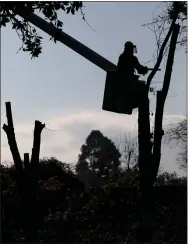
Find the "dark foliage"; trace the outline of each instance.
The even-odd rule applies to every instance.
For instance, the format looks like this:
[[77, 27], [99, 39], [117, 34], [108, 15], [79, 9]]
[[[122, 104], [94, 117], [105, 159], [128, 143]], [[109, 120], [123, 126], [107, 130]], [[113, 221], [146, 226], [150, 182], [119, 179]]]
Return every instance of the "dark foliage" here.
[[[9, 22], [12, 26], [12, 29], [15, 29], [22, 43], [20, 50], [31, 53], [31, 57], [37, 57], [42, 51], [42, 44], [41, 42], [43, 38], [38, 35], [36, 28], [32, 25], [25, 19], [18, 16], [18, 11], [23, 11], [23, 12], [27, 10], [33, 12], [40, 12], [47, 21], [57, 28], [61, 29], [63, 25], [62, 21], [59, 20], [58, 15], [58, 11], [63, 11], [67, 14], [71, 13], [73, 15], [79, 10], [81, 10], [82, 6], [82, 2], [79, 1], [75, 2], [69, 2], [71, 1], [63, 2], [52, 1], [46, 2], [35, 2], [0, 2], [0, 27], [5, 27]], [[50, 38], [55, 41], [57, 41], [53, 38]]]
[[[119, 242], [126, 239], [127, 235], [132, 232], [138, 222], [138, 213], [140, 196], [138, 186], [138, 170], [133, 170], [125, 171], [121, 170], [118, 174], [116, 180], [111, 179], [111, 181], [96, 192], [91, 189], [87, 192], [85, 186], [80, 180], [78, 180], [67, 164], [61, 162], [53, 158], [41, 160], [40, 165], [38, 203], [39, 203], [38, 222], [39, 242], [53, 242], [57, 243], [66, 242]], [[164, 173], [158, 180], [154, 189], [154, 197], [157, 203], [157, 211], [158, 227], [154, 239], [158, 241], [167, 242], [176, 241], [186, 241], [186, 218], [187, 214], [186, 193], [186, 179], [180, 179], [174, 174]], [[23, 233], [20, 220], [21, 210], [19, 197], [15, 182], [15, 176], [14, 167], [9, 168], [1, 166], [1, 200], [2, 242], [17, 243], [23, 241]]]
[[167, 15], [169, 19], [173, 19], [174, 15], [174, 13], [178, 12], [179, 14], [177, 19], [180, 24], [180, 32], [178, 42], [179, 45], [180, 43], [180, 46], [184, 46], [185, 48], [186, 53], [187, 51], [187, 1], [177, 1], [179, 2], [174, 1], [173, 2], [169, 2], [167, 6]]
[[183, 19], [187, 17], [187, 2], [183, 1], [176, 2], [174, 1], [172, 2], [170, 2], [167, 6], [167, 11], [169, 19], [173, 19], [174, 18], [174, 14], [177, 13], [179, 13], [178, 17], [179, 19]]

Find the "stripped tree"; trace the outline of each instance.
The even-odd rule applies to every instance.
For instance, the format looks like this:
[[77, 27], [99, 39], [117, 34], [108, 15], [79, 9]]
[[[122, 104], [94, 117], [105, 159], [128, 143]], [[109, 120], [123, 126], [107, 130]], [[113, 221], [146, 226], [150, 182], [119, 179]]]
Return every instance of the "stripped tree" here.
[[[138, 135], [139, 153], [139, 157], [138, 164], [139, 162], [140, 180], [141, 202], [141, 211], [140, 226], [139, 230], [142, 230], [139, 233], [140, 242], [145, 241], [150, 241], [153, 236], [153, 231], [155, 228], [154, 211], [154, 202], [152, 202], [153, 197], [152, 194], [153, 185], [157, 177], [158, 172], [161, 158], [161, 146], [162, 138], [164, 134], [163, 127], [163, 116], [165, 103], [169, 89], [171, 79], [172, 69], [174, 61], [174, 57], [178, 38], [180, 31], [180, 26], [177, 22], [180, 17], [182, 13], [185, 14], [185, 4], [181, 2], [173, 2], [168, 10], [168, 21], [170, 22], [170, 26], [166, 35], [159, 47], [159, 51], [156, 63], [153, 70], [148, 77], [147, 82], [147, 90], [143, 95], [142, 100], [139, 107], [138, 114]], [[156, 105], [155, 116], [154, 129], [152, 132], [150, 128], [150, 123], [149, 94], [151, 82], [155, 75], [160, 65], [164, 55], [166, 48], [168, 48], [168, 55], [162, 88], [156, 92]]]
[[35, 121], [34, 135], [32, 153], [30, 161], [28, 152], [24, 154], [24, 161], [22, 161], [18, 148], [15, 135], [10, 102], [5, 102], [6, 106], [7, 124], [3, 124], [3, 129], [7, 136], [8, 142], [13, 159], [15, 167], [16, 175], [16, 181], [20, 195], [21, 209], [23, 223], [23, 228], [25, 237], [25, 241], [37, 241], [37, 200], [38, 172], [39, 160], [41, 137], [41, 133], [45, 125], [39, 121]]

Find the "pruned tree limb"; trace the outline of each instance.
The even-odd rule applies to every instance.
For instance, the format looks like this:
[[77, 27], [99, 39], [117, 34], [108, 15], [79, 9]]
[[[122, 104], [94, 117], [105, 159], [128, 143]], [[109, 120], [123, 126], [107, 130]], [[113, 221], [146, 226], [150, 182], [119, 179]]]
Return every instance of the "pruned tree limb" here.
[[7, 122], [7, 126], [5, 123], [2, 127], [6, 134], [7, 135], [8, 143], [9, 144], [13, 159], [17, 173], [19, 172], [20, 174], [23, 170], [23, 167], [22, 162], [19, 151], [18, 149], [16, 140], [15, 135], [13, 123], [11, 107], [11, 103], [10, 102], [6, 102], [5, 104], [6, 108]]
[[31, 164], [32, 166], [36, 166], [39, 162], [40, 147], [41, 139], [41, 133], [43, 129], [45, 126], [45, 124], [43, 124], [39, 121], [35, 121], [34, 135], [33, 144], [31, 160]]
[[10, 101], [6, 103], [7, 125], [3, 124], [3, 128], [7, 135], [8, 141], [13, 158], [14, 163], [16, 168], [17, 178], [17, 182], [19, 190], [21, 202], [23, 227], [26, 242], [37, 242], [38, 238], [37, 225], [37, 217], [38, 212], [37, 203], [38, 176], [38, 169], [37, 167], [39, 163], [40, 146], [41, 140], [41, 135], [42, 129], [46, 126], [39, 121], [35, 121], [33, 144], [31, 162], [29, 165], [29, 154], [27, 153], [24, 154], [24, 161], [22, 166], [22, 161], [19, 153], [15, 137]]

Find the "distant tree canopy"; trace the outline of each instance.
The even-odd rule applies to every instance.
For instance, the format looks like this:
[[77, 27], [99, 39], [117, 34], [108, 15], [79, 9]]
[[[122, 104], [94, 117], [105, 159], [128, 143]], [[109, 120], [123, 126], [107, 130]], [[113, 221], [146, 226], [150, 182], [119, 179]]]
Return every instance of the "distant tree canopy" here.
[[76, 167], [76, 173], [78, 174], [79, 178], [88, 183], [93, 185], [100, 184], [108, 179], [114, 175], [117, 171], [120, 165], [120, 159], [121, 155], [120, 153], [112, 141], [103, 135], [100, 131], [96, 130], [93, 130], [88, 137], [87, 136], [86, 142], [81, 148], [81, 153], [78, 158], [78, 161]]
[[[59, 29], [61, 29], [63, 25], [62, 21], [60, 21], [58, 15], [59, 11], [63, 11], [68, 14], [70, 13], [74, 15], [78, 10], [82, 10], [82, 2], [78, 1], [57, 2], [57, 1], [46, 2], [42, 2], [36, 1], [38, 2], [0, 2], [0, 27], [5, 27], [9, 22], [12, 26], [12, 30], [14, 28], [18, 36], [22, 43], [20, 50], [31, 53], [31, 57], [37, 57], [42, 51], [42, 45], [41, 41], [43, 38], [38, 35], [36, 28], [32, 25], [25, 19], [21, 18], [17, 13], [18, 9], [22, 11], [27, 10], [33, 12], [39, 12], [43, 14], [45, 19], [53, 25]], [[85, 17], [81, 11], [83, 18]]]

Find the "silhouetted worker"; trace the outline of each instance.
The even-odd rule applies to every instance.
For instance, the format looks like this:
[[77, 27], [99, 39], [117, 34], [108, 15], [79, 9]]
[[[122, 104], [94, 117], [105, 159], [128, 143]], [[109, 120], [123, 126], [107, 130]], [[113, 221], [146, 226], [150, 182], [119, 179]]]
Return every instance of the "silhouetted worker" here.
[[135, 93], [137, 90], [139, 86], [138, 82], [138, 76], [135, 75], [135, 71], [136, 69], [139, 74], [143, 74], [143, 75], [147, 74], [148, 70], [148, 68], [140, 64], [137, 58], [137, 57], [133, 54], [137, 52], [136, 47], [132, 42], [128, 41], [125, 44], [124, 52], [120, 55], [117, 66], [117, 79], [119, 84], [117, 88], [119, 97], [118, 108], [119, 111], [126, 111], [127, 115], [132, 113], [133, 104]]
[[117, 66], [117, 71], [120, 76], [129, 77], [134, 76], [135, 72], [135, 68], [139, 74], [143, 74], [143, 75], [147, 74], [148, 70], [148, 68], [140, 64], [136, 56], [133, 54], [137, 52], [136, 47], [132, 42], [128, 41], [125, 44], [124, 52], [120, 55]]

